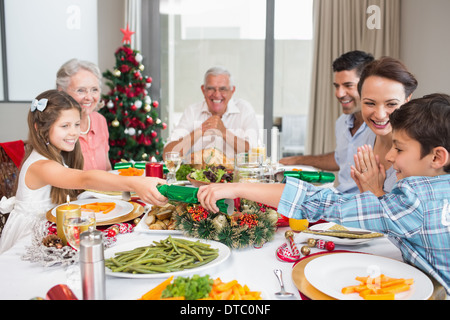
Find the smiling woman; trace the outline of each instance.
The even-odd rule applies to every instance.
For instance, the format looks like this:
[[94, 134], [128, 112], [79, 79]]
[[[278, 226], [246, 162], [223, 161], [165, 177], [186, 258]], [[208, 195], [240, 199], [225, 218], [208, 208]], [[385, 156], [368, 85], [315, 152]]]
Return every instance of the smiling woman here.
[[384, 57], [369, 64], [364, 70], [358, 84], [358, 90], [361, 97], [361, 108], [363, 119], [367, 125], [376, 135], [373, 152], [378, 158], [380, 166], [379, 170], [366, 172], [367, 168], [363, 168], [365, 175], [372, 174], [374, 181], [384, 180], [384, 192], [390, 192], [397, 180], [394, 170], [391, 165], [386, 159], [386, 155], [392, 147], [392, 128], [389, 121], [389, 115], [395, 110], [410, 100], [414, 91], [418, 85], [416, 78], [410, 73], [402, 62], [396, 59], [388, 57]]

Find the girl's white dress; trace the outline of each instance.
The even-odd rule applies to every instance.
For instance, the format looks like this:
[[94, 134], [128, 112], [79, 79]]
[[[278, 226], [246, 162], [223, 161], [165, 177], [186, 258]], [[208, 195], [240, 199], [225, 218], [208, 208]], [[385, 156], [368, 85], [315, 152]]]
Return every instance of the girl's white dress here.
[[[33, 151], [23, 164], [18, 180], [18, 188], [16, 194], [15, 199], [11, 198], [7, 201], [14, 200], [14, 206], [10, 214], [0, 237], [0, 254], [12, 247], [18, 240], [32, 233], [32, 229], [38, 217], [55, 206], [52, 202], [50, 194], [52, 186], [48, 185], [36, 190], [32, 190], [27, 187], [25, 183], [25, 175], [30, 165], [39, 160], [49, 160], [35, 151]], [[6, 198], [1, 201], [5, 202]]]

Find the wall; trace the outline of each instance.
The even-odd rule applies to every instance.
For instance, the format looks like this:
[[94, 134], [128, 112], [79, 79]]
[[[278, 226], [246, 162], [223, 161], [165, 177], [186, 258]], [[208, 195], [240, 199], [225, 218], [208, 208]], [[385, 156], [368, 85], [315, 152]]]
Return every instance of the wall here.
[[450, 19], [447, 18], [450, 11], [450, 1], [446, 0], [402, 0], [401, 35], [401, 58], [411, 72], [415, 75], [419, 82], [418, 88], [414, 94], [414, 97], [421, 97], [426, 94], [438, 92], [450, 94], [450, 83], [449, 79], [450, 71], [450, 43], [448, 40], [448, 35], [450, 31]]

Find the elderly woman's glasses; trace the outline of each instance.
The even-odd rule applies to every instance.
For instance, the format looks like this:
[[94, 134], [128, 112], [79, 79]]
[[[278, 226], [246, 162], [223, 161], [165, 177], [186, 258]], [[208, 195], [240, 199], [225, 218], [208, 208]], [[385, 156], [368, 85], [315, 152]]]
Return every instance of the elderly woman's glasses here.
[[93, 96], [96, 95], [100, 94], [100, 89], [95, 87], [90, 89], [84, 88], [79, 88], [75, 90], [73, 90], [78, 97], [84, 97], [88, 95], [89, 94]]

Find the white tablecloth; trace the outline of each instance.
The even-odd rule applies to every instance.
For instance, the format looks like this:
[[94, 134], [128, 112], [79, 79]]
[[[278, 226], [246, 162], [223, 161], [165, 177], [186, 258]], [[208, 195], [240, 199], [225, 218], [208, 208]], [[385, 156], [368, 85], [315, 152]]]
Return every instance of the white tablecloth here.
[[[79, 299], [82, 299], [81, 283], [78, 264], [68, 267], [55, 266], [51, 267], [44, 267], [39, 264], [21, 260], [27, 246], [31, 245], [30, 236], [20, 241], [12, 248], [0, 256], [0, 299], [26, 300], [36, 297], [45, 297], [49, 289], [58, 284], [67, 284]], [[278, 260], [275, 253], [277, 248], [285, 242], [284, 234], [289, 228], [283, 227], [278, 230], [274, 240], [266, 244], [261, 248], [248, 248], [237, 250], [233, 250], [228, 260], [221, 264], [198, 274], [202, 275], [209, 274], [213, 279], [220, 277], [224, 282], [236, 279], [242, 285], [246, 284], [252, 291], [261, 291], [264, 299], [276, 299], [274, 293], [280, 290], [278, 282], [273, 272], [274, 268], [280, 268], [283, 272], [283, 277], [287, 291], [295, 293], [294, 299], [300, 299], [300, 295], [293, 282], [291, 276], [293, 264]], [[118, 300], [137, 299], [150, 290], [165, 279], [131, 279], [106, 276], [106, 299]], [[378, 238], [361, 245], [353, 246], [343, 246], [336, 245], [336, 250], [349, 250], [370, 253], [401, 260], [400, 251], [386, 238]], [[116, 246], [148, 235], [136, 232], [119, 235]], [[320, 252], [315, 247], [311, 253]]]

